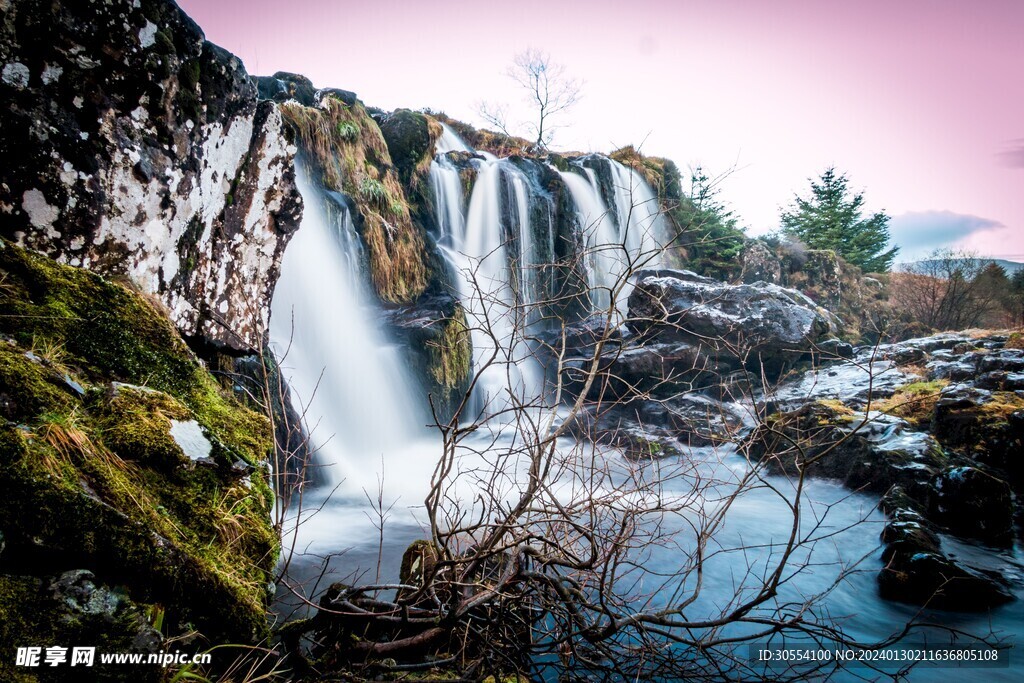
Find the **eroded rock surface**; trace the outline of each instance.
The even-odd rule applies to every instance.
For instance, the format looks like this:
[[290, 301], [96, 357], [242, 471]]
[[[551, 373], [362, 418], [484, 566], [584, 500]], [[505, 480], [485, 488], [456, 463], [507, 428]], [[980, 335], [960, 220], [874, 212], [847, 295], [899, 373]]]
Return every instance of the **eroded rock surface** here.
[[[1024, 353], [1005, 347], [1006, 336], [994, 335], [978, 338], [963, 333], [949, 333], [860, 350], [854, 359], [817, 368], [788, 383], [764, 402], [769, 411], [776, 410], [749, 438], [745, 447], [753, 459], [765, 459], [769, 468], [792, 475], [802, 471], [810, 475], [838, 479], [851, 488], [881, 493], [880, 507], [891, 518], [881, 536], [886, 547], [878, 584], [883, 597], [944, 609], [975, 611], [989, 608], [1014, 599], [993, 549], [1011, 547], [1021, 512], [1018, 502], [1022, 489], [1020, 452], [1024, 439], [1024, 395], [1015, 388], [1016, 374], [1024, 370]], [[964, 543], [975, 551], [961, 554], [955, 550]]]

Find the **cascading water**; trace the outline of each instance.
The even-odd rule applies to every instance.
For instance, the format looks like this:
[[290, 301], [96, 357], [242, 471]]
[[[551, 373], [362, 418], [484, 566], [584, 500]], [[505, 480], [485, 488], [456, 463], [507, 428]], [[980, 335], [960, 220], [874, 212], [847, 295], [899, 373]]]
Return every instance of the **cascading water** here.
[[291, 387], [296, 409], [307, 417], [311, 443], [329, 481], [350, 495], [360, 496], [362, 488], [376, 488], [375, 463], [397, 452], [420, 435], [415, 383], [407, 373], [407, 363], [374, 325], [374, 302], [362, 270], [362, 247], [344, 196], [313, 186], [307, 168], [300, 162], [296, 180], [305, 203], [303, 219], [284, 256], [272, 307], [271, 340]]
[[[317, 554], [292, 561], [288, 574], [296, 585], [314, 585], [324, 577], [376, 565], [393, 574], [407, 545], [425, 534], [413, 515], [397, 516], [421, 501], [440, 451], [437, 436], [423, 434], [409, 364], [375, 326], [376, 304], [363, 272], [363, 255], [344, 197], [314, 187], [301, 167], [297, 180], [307, 207], [303, 222], [286, 253], [273, 307], [272, 339], [279, 353], [288, 348], [284, 369], [314, 428], [313, 441], [334, 482], [345, 481], [338, 500], [315, 499], [295, 530], [299, 549]], [[534, 323], [527, 313], [539, 300], [537, 269], [553, 250], [554, 229], [545, 243], [530, 218], [540, 215], [541, 194], [515, 163], [480, 154], [473, 161], [477, 178], [467, 203], [457, 163], [447, 153], [468, 149], [446, 128], [431, 169], [439, 247], [452, 272], [451, 280], [472, 328], [474, 361], [478, 370], [493, 353], [498, 361], [478, 379], [478, 405], [491, 415], [509, 405], [513, 394], [523, 401], [541, 395], [542, 379], [526, 340]], [[797, 605], [808, 594], [826, 594], [826, 608], [857, 616], [846, 624], [851, 634], [864, 640], [886, 636], [893, 625], [913, 617], [918, 609], [863, 597], [875, 591], [873, 572], [855, 573], [836, 586], [825, 566], [848, 560], [846, 549], [880, 563], [875, 545], [883, 520], [874, 497], [852, 494], [831, 482], [811, 481], [802, 497], [805, 518], [814, 519], [814, 509], [828, 511], [827, 527], [837, 534], [825, 548], [813, 550], [816, 570], [780, 587], [780, 598]], [[589, 284], [598, 289], [611, 286], [634, 258], [645, 268], [653, 265], [663, 231], [654, 194], [636, 173], [601, 156], [580, 161], [578, 171], [560, 173], [574, 201], [579, 225], [583, 226]], [[445, 494], [469, 512], [480, 493], [480, 476], [490, 495], [511, 501], [528, 478], [518, 463], [493, 454], [514, 448], [518, 429], [500, 416], [487, 422], [492, 434], [471, 434], [450, 478], [459, 483]], [[774, 540], [791, 532], [791, 509], [774, 494], [788, 485], [786, 479], [766, 475], [772, 487], [756, 487], [732, 502], [727, 522], [714, 535], [719, 548], [743, 548], [744, 568], [750, 573], [766, 565]], [[733, 556], [720, 550], [706, 560], [703, 594], [689, 609], [699, 612], [737, 598]], [[730, 483], [729, 472], [745, 473], [747, 465], [727, 448], [691, 448], [679, 467], [696, 466], [698, 479]], [[611, 475], [607, 487], [629, 491], [636, 463], [627, 462], [613, 450], [588, 445], [585, 462], [597, 461]], [[644, 559], [650, 579], [678, 570], [680, 546], [667, 544]], [[385, 460], [382, 509], [400, 495], [403, 505], [389, 508], [386, 538], [374, 516], [375, 501], [362, 493], [377, 490], [380, 458]], [[669, 478], [663, 501], [689, 496], [689, 478]], [[992, 624], [1003, 629], [1020, 622], [1020, 606], [994, 613]], [[572, 469], [551, 486], [568, 500], [576, 496]], [[344, 564], [326, 572], [319, 559], [345, 549]], [[508, 464], [500, 480], [487, 478], [495, 462]], [[609, 305], [606, 292], [591, 295], [595, 310]], [[638, 464], [660, 478], [667, 464]], [[919, 680], [944, 680], [924, 670]], [[628, 289], [616, 301], [622, 314]], [[690, 528], [683, 517], [675, 522], [657, 521]]]
[[577, 173], [569, 172], [560, 172], [561, 177], [570, 191], [577, 209], [578, 219], [584, 232], [584, 238], [587, 249], [585, 260], [592, 307], [599, 309], [607, 309], [610, 303], [611, 290], [615, 283], [617, 273], [623, 272], [622, 250], [614, 247], [619, 235], [616, 225], [597, 188], [596, 179], [589, 182]]
[[[467, 314], [473, 349], [474, 370], [480, 373], [476, 386], [473, 409], [496, 413], [506, 408], [513, 395], [520, 401], [527, 401], [541, 394], [543, 381], [541, 371], [525, 338], [530, 321], [535, 289], [535, 253], [529, 222], [529, 196], [526, 179], [507, 161], [489, 156], [475, 160], [477, 175], [467, 212], [463, 218], [463, 193], [458, 171], [447, 157], [447, 152], [468, 149], [446, 126], [431, 171], [440, 234], [438, 243], [451, 271], [455, 290]], [[502, 206], [502, 182], [507, 184], [506, 195], [512, 198], [510, 207]], [[510, 258], [509, 239], [514, 237], [517, 259]]]
[[[636, 269], [656, 266], [661, 263], [660, 253], [665, 241], [665, 228], [656, 196], [636, 172], [611, 159], [597, 157], [597, 163], [607, 164], [612, 178], [614, 204], [610, 209], [602, 196], [596, 172], [590, 167], [579, 165], [586, 178], [576, 172], [562, 171], [560, 175], [573, 197], [586, 246], [586, 264], [592, 304], [598, 311], [609, 308], [613, 288], [617, 287], [624, 274]], [[628, 296], [631, 286], [627, 283], [623, 283], [616, 299], [616, 308], [623, 317], [626, 313]]]
[[439, 231], [438, 242], [449, 249], [455, 244], [463, 244], [465, 240], [465, 218], [463, 214], [463, 197], [461, 181], [458, 170], [446, 155], [452, 151], [469, 152], [469, 149], [447, 125], [442, 124], [443, 132], [436, 144], [435, 158], [430, 167], [430, 180], [434, 195], [436, 211], [436, 219]]

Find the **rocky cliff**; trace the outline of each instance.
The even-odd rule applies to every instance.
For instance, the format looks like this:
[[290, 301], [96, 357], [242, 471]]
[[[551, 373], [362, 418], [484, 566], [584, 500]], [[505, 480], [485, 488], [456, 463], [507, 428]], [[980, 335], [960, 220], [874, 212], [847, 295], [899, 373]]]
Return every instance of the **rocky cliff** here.
[[3, 236], [67, 263], [103, 273], [128, 276], [146, 291], [159, 297], [182, 334], [231, 351], [253, 346], [265, 328], [280, 257], [301, 212], [301, 200], [294, 186], [293, 146], [277, 106], [260, 100], [239, 59], [205, 40], [202, 31], [170, 0], [56, 3], [12, 0], [0, 3], [0, 95], [6, 105], [0, 111], [0, 206]]

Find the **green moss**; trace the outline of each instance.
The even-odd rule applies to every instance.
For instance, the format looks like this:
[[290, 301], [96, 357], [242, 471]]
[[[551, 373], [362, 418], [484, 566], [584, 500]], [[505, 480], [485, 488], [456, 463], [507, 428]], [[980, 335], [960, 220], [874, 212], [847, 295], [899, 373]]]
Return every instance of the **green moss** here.
[[879, 403], [876, 409], [882, 412], [903, 418], [913, 425], [921, 425], [930, 422], [934, 414], [935, 406], [944, 387], [948, 385], [948, 380], [941, 379], [925, 382], [915, 382], [897, 388], [892, 397]]
[[57, 264], [43, 256], [5, 244], [0, 251], [0, 272], [8, 285], [0, 295], [0, 332], [10, 334], [25, 347], [40, 339], [63, 344], [68, 364], [76, 368], [88, 379], [104, 378], [146, 385], [176, 394], [187, 394], [196, 385], [199, 366], [166, 317], [141, 296], [91, 273]]
[[339, 121], [336, 130], [339, 138], [348, 141], [354, 141], [359, 138], [360, 131], [358, 127], [353, 123], [349, 121]]
[[442, 330], [437, 341], [428, 342], [430, 357], [430, 371], [435, 382], [440, 386], [449, 389], [459, 388], [471, 372], [472, 352], [471, 341], [461, 306], [457, 306], [452, 316], [442, 322]]
[[41, 595], [41, 581], [31, 577], [9, 576], [0, 575], [0, 643], [7, 645], [0, 661], [0, 679], [14, 683], [29, 683], [38, 680], [32, 675], [32, 670], [15, 666], [14, 653], [17, 647], [42, 646], [49, 641], [51, 635], [48, 628], [37, 620], [29, 619], [30, 615], [43, 613], [48, 607]]
[[832, 425], [848, 424], [857, 420], [857, 413], [852, 409], [840, 400], [834, 399], [822, 399], [815, 402], [817, 406], [824, 408], [826, 410], [817, 412], [818, 417], [817, 422], [819, 426]]
[[199, 120], [202, 110], [202, 103], [199, 95], [198, 86], [201, 76], [199, 59], [194, 59], [184, 62], [178, 72], [179, 87], [176, 94], [176, 100], [179, 108], [186, 119]]
[[29, 359], [24, 351], [11, 344], [0, 341], [0, 415], [9, 420], [19, 421], [40, 413], [69, 409], [74, 402], [68, 392], [58, 388], [59, 376], [39, 363]]
[[1012, 332], [1009, 336], [1005, 346], [1008, 349], [1024, 349], [1024, 332]]
[[[60, 265], [6, 243], [0, 250], [0, 333], [11, 337], [0, 344], [0, 406], [22, 427], [0, 426], [0, 528], [10, 548], [41, 549], [60, 564], [89, 567], [106, 582], [125, 585], [136, 602], [159, 602], [167, 607], [167, 624], [182, 631], [193, 624], [208, 637], [238, 642], [266, 634], [266, 591], [280, 547], [269, 516], [273, 503], [265, 464], [273, 446], [269, 420], [227, 397], [182, 341], [161, 310], [137, 293], [84, 271]], [[172, 420], [197, 420], [213, 444], [211, 464], [194, 464], [181, 451], [169, 432]], [[26, 357], [27, 345], [54, 350], [49, 365]], [[66, 384], [64, 370], [74, 382], [90, 388], [83, 399]], [[255, 468], [247, 478], [233, 466], [240, 459]], [[112, 380], [141, 386], [112, 386]], [[27, 612], [18, 619], [34, 620]]]
[[426, 288], [429, 276], [425, 236], [412, 222], [409, 205], [380, 129], [359, 101], [351, 105], [329, 95], [322, 107], [306, 107], [295, 102], [283, 103], [280, 108], [285, 119], [294, 129], [301, 148], [320, 176], [321, 182], [326, 188], [344, 193], [352, 199], [358, 210], [356, 223], [367, 249], [371, 279], [379, 296], [387, 302], [407, 303], [416, 299]]

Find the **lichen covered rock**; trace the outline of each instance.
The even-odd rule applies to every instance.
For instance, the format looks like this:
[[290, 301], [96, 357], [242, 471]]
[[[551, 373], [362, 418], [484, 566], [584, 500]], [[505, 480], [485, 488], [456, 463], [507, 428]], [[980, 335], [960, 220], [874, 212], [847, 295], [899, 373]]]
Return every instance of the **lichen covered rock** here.
[[206, 41], [198, 27], [170, 0], [116, 0], [109, 2], [56, 3], [4, 2], [0, 34], [0, 60], [5, 72], [0, 91], [6, 105], [0, 113], [0, 205], [4, 237], [46, 253], [63, 262], [104, 273], [130, 276], [145, 292], [158, 295], [181, 333], [233, 351], [250, 347], [264, 328], [281, 255], [302, 208], [292, 175], [294, 150], [275, 104], [259, 101], [239, 59]]

